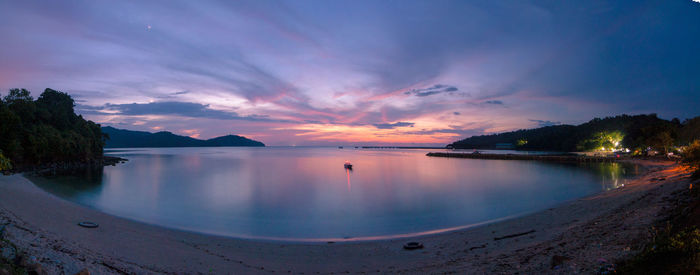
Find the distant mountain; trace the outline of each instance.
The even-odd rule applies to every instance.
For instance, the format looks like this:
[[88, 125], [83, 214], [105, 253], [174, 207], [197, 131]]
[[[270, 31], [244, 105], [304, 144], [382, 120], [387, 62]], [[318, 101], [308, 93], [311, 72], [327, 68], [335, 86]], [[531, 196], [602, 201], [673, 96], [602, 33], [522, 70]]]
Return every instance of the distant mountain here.
[[147, 147], [211, 147], [234, 146], [265, 147], [265, 145], [261, 142], [249, 139], [241, 136], [233, 135], [223, 136], [206, 140], [202, 140], [184, 136], [176, 135], [170, 132], [165, 131], [154, 133], [139, 131], [135, 131], [113, 128], [115, 127], [102, 127], [102, 133], [106, 134], [110, 137], [106, 141], [105, 148], [124, 148]]

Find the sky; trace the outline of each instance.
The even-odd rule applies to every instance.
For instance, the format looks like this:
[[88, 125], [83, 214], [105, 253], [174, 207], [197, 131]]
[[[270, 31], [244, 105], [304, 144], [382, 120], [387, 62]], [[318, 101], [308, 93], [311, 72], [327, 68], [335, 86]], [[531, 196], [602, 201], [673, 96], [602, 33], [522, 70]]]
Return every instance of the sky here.
[[691, 118], [699, 115], [700, 89], [700, 3], [689, 0], [639, 1], [310, 1], [0, 1], [0, 94], [6, 95], [10, 88], [28, 88], [36, 98], [46, 87], [69, 93], [76, 100], [76, 112], [104, 126], [153, 132], [166, 131], [203, 139], [229, 134], [239, 134], [272, 145], [312, 146], [317, 145], [444, 145], [466, 137], [550, 125], [583, 123], [593, 118], [624, 114], [656, 113], [663, 118]]

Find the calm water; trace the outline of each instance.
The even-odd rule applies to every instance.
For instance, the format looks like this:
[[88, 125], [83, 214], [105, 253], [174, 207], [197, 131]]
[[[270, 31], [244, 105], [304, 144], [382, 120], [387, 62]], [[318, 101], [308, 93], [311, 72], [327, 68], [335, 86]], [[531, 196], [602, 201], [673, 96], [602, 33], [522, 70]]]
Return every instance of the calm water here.
[[[312, 240], [385, 237], [449, 229], [544, 209], [566, 201], [620, 186], [635, 172], [636, 168], [616, 164], [570, 165], [524, 161], [455, 159], [426, 157], [427, 150], [304, 148], [172, 148], [115, 150], [108, 153], [130, 159], [127, 163], [92, 171], [33, 179], [40, 187], [63, 198], [112, 214], [157, 225], [206, 233], [247, 238]], [[344, 170], [343, 163], [347, 160], [355, 164], [352, 171]]]

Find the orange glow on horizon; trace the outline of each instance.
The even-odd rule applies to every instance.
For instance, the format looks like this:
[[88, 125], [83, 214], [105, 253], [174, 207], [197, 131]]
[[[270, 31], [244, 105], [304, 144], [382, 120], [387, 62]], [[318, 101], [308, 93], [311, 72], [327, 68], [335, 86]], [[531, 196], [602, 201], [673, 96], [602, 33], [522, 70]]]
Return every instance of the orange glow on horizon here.
[[414, 127], [399, 127], [392, 129], [380, 129], [373, 126], [326, 125], [308, 124], [290, 128], [279, 128], [275, 130], [292, 130], [303, 131], [300, 133], [296, 133], [295, 136], [304, 136], [307, 140], [318, 141], [345, 142], [352, 143], [429, 143], [448, 143], [453, 141], [460, 136], [454, 133], [438, 133], [427, 134], [420, 132], [421, 130]]
[[195, 129], [186, 129], [181, 131], [183, 132], [183, 133], [192, 138], [199, 138], [200, 136], [199, 130]]

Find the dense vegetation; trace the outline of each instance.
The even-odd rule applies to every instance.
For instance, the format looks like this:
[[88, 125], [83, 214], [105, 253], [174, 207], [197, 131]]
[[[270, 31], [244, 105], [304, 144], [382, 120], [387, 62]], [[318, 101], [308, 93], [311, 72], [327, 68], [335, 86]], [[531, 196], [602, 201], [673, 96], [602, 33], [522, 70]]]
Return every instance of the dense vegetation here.
[[683, 153], [684, 157], [684, 162], [692, 167], [697, 168], [693, 175], [694, 178], [700, 178], [700, 140], [695, 140], [685, 149]]
[[[619, 274], [698, 274], [700, 271], [700, 230], [695, 226], [685, 226], [680, 229], [676, 229], [669, 225], [664, 229], [651, 231], [653, 237], [652, 241], [637, 255], [631, 259], [621, 262]], [[691, 195], [697, 197], [697, 193]]]
[[535, 129], [522, 130], [492, 135], [475, 136], [450, 144], [453, 148], [472, 149], [489, 149], [496, 148], [496, 144], [512, 144], [516, 149], [527, 150], [560, 151], [564, 152], [581, 151], [608, 150], [626, 148], [641, 154], [649, 149], [665, 152], [673, 151], [675, 146], [685, 146], [694, 140], [700, 139], [700, 117], [687, 120], [682, 123], [677, 119], [667, 120], [659, 118], [654, 114], [648, 115], [623, 115], [601, 119], [597, 118], [578, 126], [566, 125], [549, 126]]
[[8, 170], [12, 168], [12, 166], [10, 160], [3, 155], [1, 150], [0, 153], [0, 171]]
[[241, 136], [233, 135], [223, 136], [206, 140], [201, 140], [189, 137], [176, 135], [166, 131], [154, 133], [147, 132], [118, 129], [111, 127], [103, 127], [102, 131], [110, 137], [106, 142], [105, 147], [112, 148], [158, 147], [206, 147], [229, 146], [266, 146], [261, 142], [249, 139]]
[[74, 101], [68, 94], [50, 89], [46, 89], [35, 101], [31, 96], [30, 92], [24, 89], [11, 89], [9, 94], [0, 100], [0, 170], [8, 169], [12, 166], [19, 167], [32, 166], [58, 162], [79, 161], [88, 161], [102, 157], [104, 143], [102, 133], [99, 125], [85, 119], [74, 112]]

